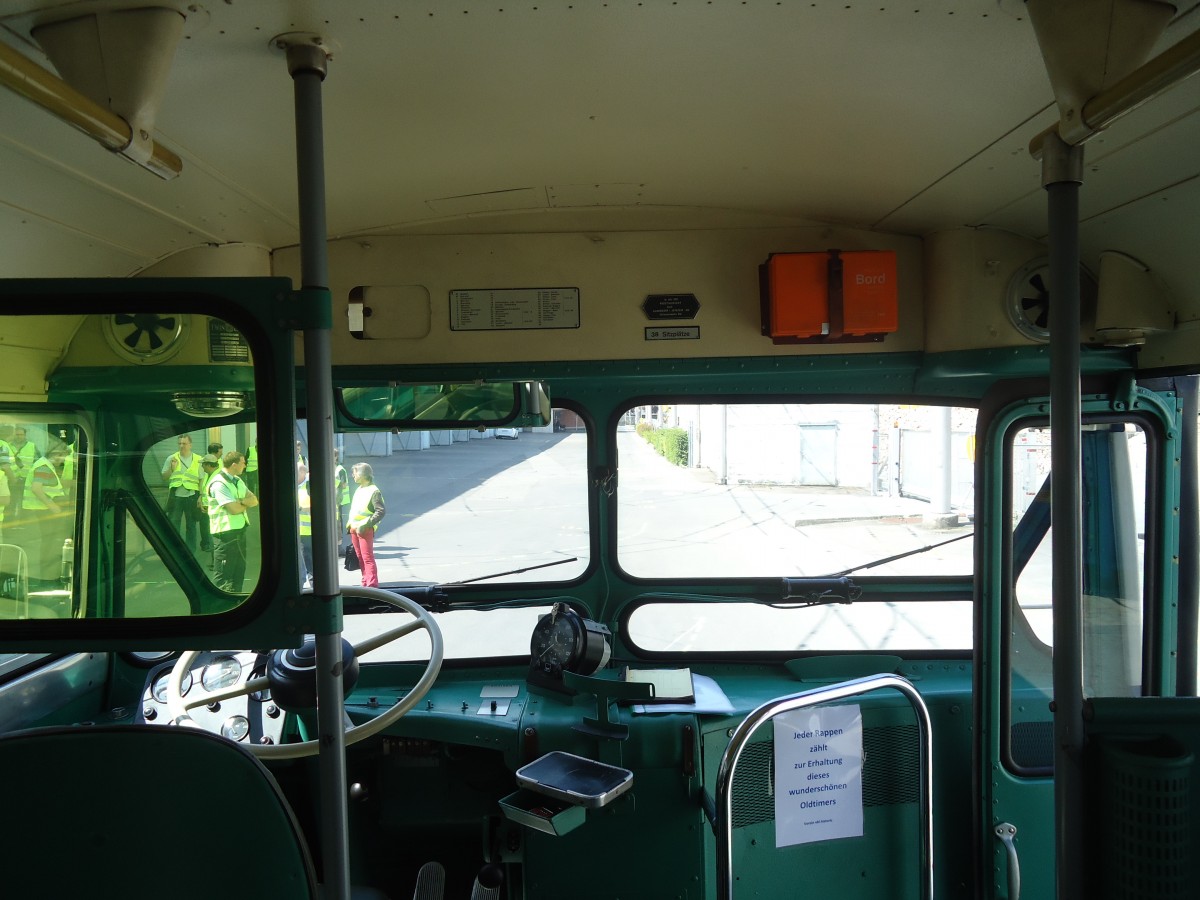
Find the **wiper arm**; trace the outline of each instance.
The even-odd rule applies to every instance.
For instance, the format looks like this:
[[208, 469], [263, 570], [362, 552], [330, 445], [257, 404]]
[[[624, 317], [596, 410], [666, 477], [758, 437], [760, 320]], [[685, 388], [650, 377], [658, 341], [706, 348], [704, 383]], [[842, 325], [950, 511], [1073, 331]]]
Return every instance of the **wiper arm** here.
[[540, 564], [511, 570], [503, 572], [490, 574], [473, 578], [450, 582], [443, 583], [443, 586], [467, 584], [484, 580], [518, 574], [577, 561], [578, 557], [570, 557]]
[[[549, 562], [463, 580], [443, 583], [399, 586], [387, 586], [383, 588], [407, 597], [435, 613], [447, 612], [451, 609], [450, 596], [444, 591], [446, 587], [471, 583], [578, 561], [578, 557], [570, 557]], [[368, 612], [379, 613], [394, 612], [394, 608], [386, 604], [368, 607]], [[542, 603], [542, 600], [503, 601], [499, 606], [521, 605], [529, 603]], [[470, 608], [493, 608], [488, 606], [481, 607], [472, 603]]]
[[891, 562], [911, 556], [920, 554], [973, 536], [973, 531], [944, 541], [924, 546], [897, 554], [892, 555], [849, 568], [825, 577], [830, 578], [836, 578]]

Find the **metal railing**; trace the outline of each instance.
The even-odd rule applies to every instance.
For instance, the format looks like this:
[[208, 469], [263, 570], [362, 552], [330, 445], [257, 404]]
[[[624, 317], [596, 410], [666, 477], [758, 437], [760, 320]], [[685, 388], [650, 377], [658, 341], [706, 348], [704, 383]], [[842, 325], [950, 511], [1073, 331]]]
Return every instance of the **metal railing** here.
[[919, 725], [921, 761], [920, 794], [922, 846], [922, 896], [927, 900], [933, 900], [932, 737], [929, 713], [919, 693], [907, 679], [897, 675], [879, 674], [810, 690], [769, 701], [752, 711], [734, 731], [722, 757], [717, 775], [715, 824], [717, 844], [718, 866], [717, 897], [721, 900], [733, 900], [732, 832], [732, 788], [734, 772], [739, 758], [750, 737], [759, 726], [781, 713], [843, 699], [885, 688], [892, 688], [904, 694], [914, 708]]

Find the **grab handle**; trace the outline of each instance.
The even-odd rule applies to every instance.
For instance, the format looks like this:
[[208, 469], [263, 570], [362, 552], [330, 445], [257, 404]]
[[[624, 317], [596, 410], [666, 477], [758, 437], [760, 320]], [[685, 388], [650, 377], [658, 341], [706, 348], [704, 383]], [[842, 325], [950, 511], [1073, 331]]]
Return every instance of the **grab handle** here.
[[1019, 900], [1020, 894], [1020, 869], [1017, 851], [1015, 844], [1016, 827], [1008, 823], [1000, 823], [994, 827], [994, 835], [1004, 846], [1007, 854], [1008, 874], [1009, 900]]

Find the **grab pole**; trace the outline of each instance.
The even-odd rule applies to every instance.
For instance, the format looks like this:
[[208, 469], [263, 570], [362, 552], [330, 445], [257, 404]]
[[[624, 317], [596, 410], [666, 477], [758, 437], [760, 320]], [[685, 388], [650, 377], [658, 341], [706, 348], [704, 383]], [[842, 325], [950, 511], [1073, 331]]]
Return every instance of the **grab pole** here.
[[335, 562], [335, 505], [332, 457], [333, 447], [331, 333], [332, 311], [329, 297], [321, 88], [327, 69], [328, 55], [317, 38], [281, 39], [294, 85], [300, 222], [301, 292], [321, 302], [321, 324], [317, 327], [306, 326], [303, 337], [310, 472], [309, 489], [312, 505], [314, 599], [329, 604], [329, 633], [316, 634], [319, 758], [320, 831], [323, 866], [323, 898], [346, 900], [350, 897], [348, 822], [341, 637], [342, 603]]

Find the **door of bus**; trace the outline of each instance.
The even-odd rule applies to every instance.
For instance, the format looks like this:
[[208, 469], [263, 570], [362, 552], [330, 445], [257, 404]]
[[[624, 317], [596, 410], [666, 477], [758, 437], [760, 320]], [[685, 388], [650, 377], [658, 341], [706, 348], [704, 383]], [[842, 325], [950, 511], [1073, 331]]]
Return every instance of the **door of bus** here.
[[[979, 445], [985, 447], [977, 520], [986, 524], [979, 552], [976, 616], [979, 689], [976, 728], [981, 896], [1038, 900], [1078, 895], [1080, 878], [1068, 873], [1066, 893], [1056, 883], [1056, 821], [1071, 829], [1086, 829], [1088, 845], [1111, 826], [1096, 822], [1102, 803], [1094, 796], [1102, 778], [1088, 748], [1079, 762], [1085, 793], [1068, 809], [1055, 809], [1055, 755], [1052, 624], [1055, 613], [1051, 576], [1051, 440], [1047, 397], [1011, 399], [986, 400], [980, 416]], [[1170, 384], [1155, 392], [1126, 382], [1122, 388], [1083, 394], [1081, 426], [1081, 670], [1086, 718], [1093, 702], [1116, 697], [1127, 703], [1173, 693], [1179, 523], [1180, 405]]]

